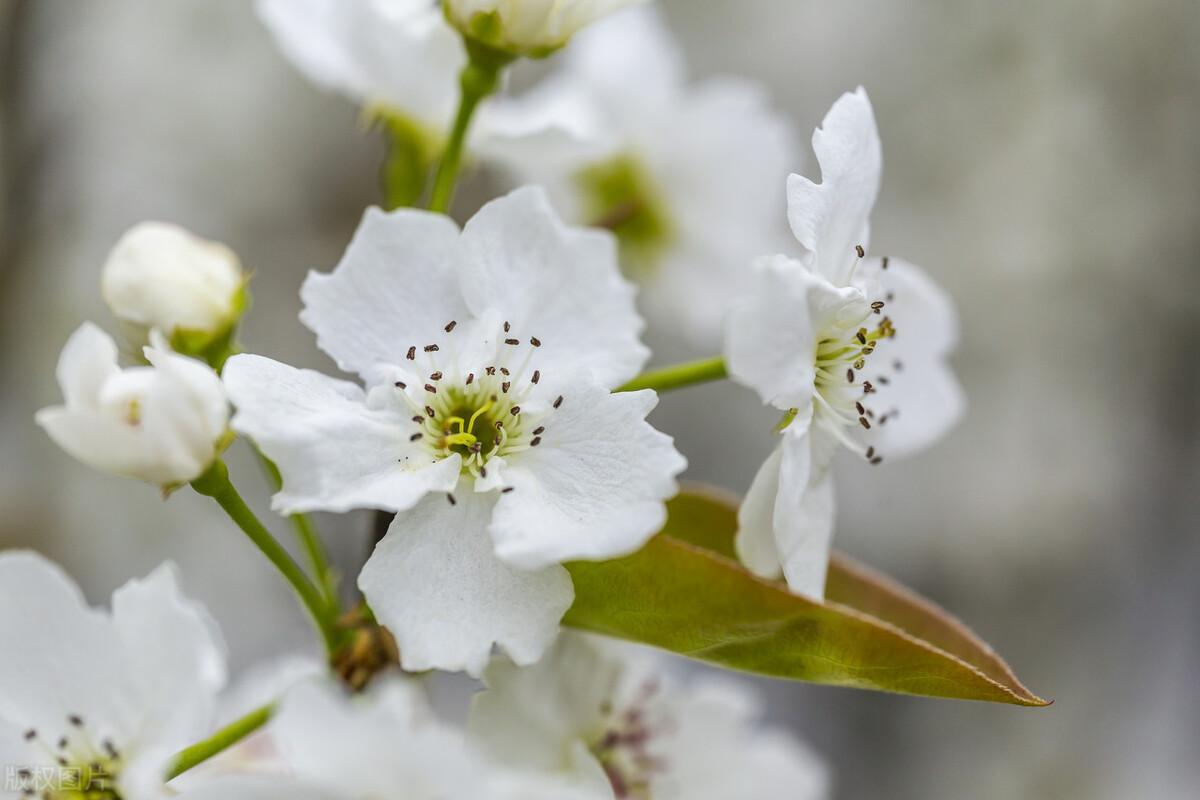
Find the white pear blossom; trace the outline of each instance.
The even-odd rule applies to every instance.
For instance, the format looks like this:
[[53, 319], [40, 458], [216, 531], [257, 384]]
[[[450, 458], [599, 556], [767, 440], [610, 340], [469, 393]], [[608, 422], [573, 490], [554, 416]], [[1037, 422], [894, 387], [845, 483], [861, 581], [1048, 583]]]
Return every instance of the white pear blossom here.
[[281, 512], [370, 508], [399, 512], [358, 579], [374, 613], [395, 635], [405, 668], [481, 671], [495, 642], [520, 663], [536, 661], [556, 633], [558, 621], [574, 598], [564, 560], [613, 558], [634, 551], [659, 529], [684, 461], [667, 438], [644, 421], [657, 400], [653, 392], [610, 393], [637, 372], [646, 359], [631, 287], [620, 278], [610, 234], [564, 227], [539, 189], [523, 189], [486, 205], [461, 231], [449, 218], [424, 211], [369, 209], [346, 253], [332, 274], [311, 274], [302, 288], [303, 320], [342, 369], [360, 374], [366, 388], [256, 356], [235, 356], [224, 370], [225, 383], [237, 410], [232, 427], [254, 439], [279, 468], [284, 482], [272, 505]]
[[791, 800], [813, 800], [827, 796], [827, 774], [818, 758], [785, 731], [761, 727], [762, 708], [754, 695], [733, 681], [701, 679], [686, 685], [673, 680], [660, 660], [643, 651], [577, 634], [564, 633], [543, 661], [525, 669], [497, 657], [483, 675], [487, 689], [473, 699], [469, 727], [474, 736], [495, 759], [511, 766], [565, 778], [603, 798], [653, 798], [659, 800], [727, 800], [734, 798], [787, 798]]
[[178, 333], [215, 337], [227, 332], [234, 326], [243, 309], [245, 276], [235, 253], [223, 244], [199, 238], [179, 226], [158, 222], [141, 222], [125, 233], [114, 247], [103, 268], [101, 285], [104, 299], [116, 317], [123, 322], [146, 329], [157, 329], [169, 338]]
[[516, 56], [543, 57], [562, 47], [580, 30], [604, 16], [644, 0], [444, 0], [443, 4], [447, 18], [467, 37], [504, 53]]
[[375, 800], [383, 797], [410, 800], [591, 800], [563, 780], [553, 776], [523, 775], [505, 766], [488, 760], [467, 738], [462, 730], [437, 720], [414, 681], [391, 677], [374, 684], [366, 696], [353, 697], [329, 683], [311, 682], [295, 686], [284, 698], [277, 713], [264, 732], [276, 749], [281, 767], [278, 775], [241, 775], [202, 781], [181, 796], [181, 800], [271, 800], [284, 796], [293, 800]]
[[200, 476], [213, 463], [226, 436], [229, 411], [222, 383], [214, 371], [202, 362], [169, 351], [161, 340], [143, 350], [149, 365], [121, 369], [118, 365], [118, 349], [113, 339], [93, 324], [85, 323], [70, 337], [61, 354], [56, 375], [64, 397], [64, 404], [39, 410], [35, 419], [58, 445], [74, 457], [96, 469], [165, 486], [186, 482]]
[[641, 305], [651, 320], [706, 348], [717, 345], [730, 294], [740, 287], [751, 259], [776, 243], [783, 248], [786, 235], [784, 197], [777, 178], [797, 166], [795, 138], [787, 119], [771, 108], [762, 86], [739, 78], [720, 77], [689, 83], [681, 50], [656, 8], [648, 7], [621, 13], [582, 33], [565, 54], [563, 68], [524, 96], [499, 100], [482, 116], [477, 148], [522, 181], [546, 184], [557, 207], [572, 221], [609, 228], [619, 235], [624, 272], [639, 285]]
[[437, 3], [420, 0], [259, 0], [255, 7], [286, 57], [311, 81], [321, 87], [344, 94], [366, 108], [385, 111], [410, 122], [424, 135], [439, 142], [452, 120], [458, 93], [458, 74], [467, 60], [461, 38], [448, 24]]
[[750, 569], [766, 577], [785, 576], [793, 592], [822, 599], [835, 509], [829, 463], [840, 444], [873, 464], [917, 451], [944, 434], [961, 416], [965, 400], [946, 362], [957, 336], [956, 316], [950, 299], [921, 269], [895, 258], [866, 258], [868, 219], [879, 188], [882, 152], [869, 99], [861, 88], [838, 99], [812, 141], [823, 175], [819, 184], [794, 174], [788, 180], [789, 222], [804, 252], [798, 260], [779, 255], [759, 261], [729, 315], [725, 353], [732, 377], [757, 391], [764, 402], [786, 412], [780, 445], [760, 469], [739, 512], [738, 553]]
[[130, 800], [167, 797], [163, 781], [169, 759], [180, 749], [207, 735], [214, 699], [225, 680], [225, 649], [213, 622], [202, 608], [181, 595], [174, 567], [165, 564], [145, 578], [131, 581], [113, 593], [110, 611], [88, 607], [78, 586], [57, 566], [28, 551], [0, 554], [0, 634], [8, 651], [0, 666], [0, 798], [36, 797], [57, 800], [88, 797], [118, 797]]

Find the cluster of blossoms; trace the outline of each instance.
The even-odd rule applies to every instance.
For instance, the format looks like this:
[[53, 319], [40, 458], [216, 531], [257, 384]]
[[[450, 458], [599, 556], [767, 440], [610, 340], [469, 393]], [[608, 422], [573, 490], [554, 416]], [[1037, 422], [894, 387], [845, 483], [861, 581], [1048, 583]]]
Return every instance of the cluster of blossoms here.
[[[897, 259], [868, 257], [868, 219], [878, 190], [882, 156], [871, 107], [862, 89], [839, 98], [812, 139], [822, 182], [786, 174], [796, 160], [790, 130], [753, 83], [724, 78], [689, 86], [681, 56], [654, 8], [627, 9], [580, 32], [549, 79], [523, 96], [489, 98], [507, 62], [559, 51], [577, 31], [629, 2], [618, 0], [447, 0], [441, 8], [416, 0], [261, 0], [258, 10], [289, 58], [319, 84], [345, 93], [440, 165], [428, 210], [369, 208], [339, 264], [304, 281], [300, 318], [348, 381], [237, 350], [236, 327], [248, 304], [247, 275], [230, 249], [159, 222], [138, 225], [119, 241], [102, 273], [103, 296], [144, 359], [122, 370], [115, 341], [89, 322], [70, 337], [57, 366], [64, 402], [36, 416], [55, 443], [89, 466], [173, 490], [189, 485], [216, 500], [293, 584], [324, 635], [332, 667], [285, 690], [243, 757], [261, 764], [249, 772], [218, 763], [192, 774], [188, 745], [212, 732], [214, 702], [226, 679], [221, 639], [202, 609], [182, 597], [171, 566], [116, 591], [110, 612], [88, 608], [71, 580], [34, 554], [0, 555], [0, 634], [23, 647], [0, 671], [0, 764], [17, 765], [4, 792], [52, 798], [525, 798], [821, 798], [827, 785], [822, 765], [790, 735], [761, 727], [758, 703], [736, 683], [678, 680], [661, 657], [559, 627], [576, 597], [568, 564], [626, 558], [662, 530], [686, 460], [647, 420], [661, 387], [647, 373], [642, 314], [699, 347], [723, 342], [724, 355], [705, 377], [731, 376], [781, 412], [778, 446], [755, 476], [739, 512], [736, 550], [746, 569], [820, 602], [835, 519], [831, 462], [840, 445], [875, 465], [925, 447], [957, 421], [963, 398], [945, 362], [957, 334], [952, 304], [920, 269]], [[357, 577], [362, 602], [348, 623], [306, 512], [373, 509], [391, 521]], [[314, 558], [312, 581], [241, 502], [220, 456], [240, 435], [280, 480], [271, 508], [295, 521]], [[444, 212], [462, 152], [527, 185], [484, 205], [461, 228]], [[483, 680], [465, 729], [438, 718], [411, 672], [460, 671]], [[461, 72], [461, 100], [455, 120], [455, 76]]]

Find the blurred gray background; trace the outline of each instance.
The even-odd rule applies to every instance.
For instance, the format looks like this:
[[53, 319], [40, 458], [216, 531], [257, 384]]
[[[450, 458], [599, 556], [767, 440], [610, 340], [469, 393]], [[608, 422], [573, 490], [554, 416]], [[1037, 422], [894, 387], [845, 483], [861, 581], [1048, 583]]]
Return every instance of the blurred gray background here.
[[[760, 78], [795, 122], [806, 153], [809, 133], [838, 94], [861, 83], [873, 96], [884, 144], [886, 178], [874, 221], [873, 248], [921, 263], [956, 296], [965, 337], [955, 360], [970, 399], [970, 415], [948, 440], [921, 458], [880, 470], [847, 463], [841, 478], [839, 547], [896, 575], [961, 616], [1005, 655], [1033, 690], [1057, 701], [1049, 710], [1034, 711], [760, 681], [776, 717], [793, 725], [832, 762], [840, 798], [1182, 798], [1200, 795], [1200, 454], [1197, 447], [1200, 283], [1200, 6], [1192, 0], [818, 2], [814, 0], [666, 1], [697, 77], [723, 72]], [[0, 547], [34, 547], [61, 561], [98, 601], [122, 581], [172, 557], [224, 626], [236, 666], [309, 644], [305, 621], [284, 589], [211, 505], [184, 491], [164, 502], [153, 488], [92, 473], [57, 450], [32, 423], [34, 410], [59, 399], [52, 371], [60, 346], [83, 318], [114, 328], [98, 296], [98, 273], [108, 249], [127, 226], [146, 217], [175, 221], [233, 246], [254, 271], [255, 309], [243, 332], [248, 348], [295, 363], [329, 368], [297, 318], [297, 289], [307, 269], [333, 266], [365, 205], [374, 202], [382, 141], [362, 129], [352, 104], [314, 90], [280, 57], [244, 0], [0, 0]], [[725, 387], [665, 398], [657, 422], [677, 435], [697, 477], [743, 491], [769, 446], [769, 415], [730, 412], [756, 403], [750, 394]], [[348, 569], [366, 553], [365, 515], [321, 519]], [[251, 460], [234, 457], [234, 476], [265, 512], [265, 489]], [[486, 178], [473, 186], [474, 200], [487, 196]]]

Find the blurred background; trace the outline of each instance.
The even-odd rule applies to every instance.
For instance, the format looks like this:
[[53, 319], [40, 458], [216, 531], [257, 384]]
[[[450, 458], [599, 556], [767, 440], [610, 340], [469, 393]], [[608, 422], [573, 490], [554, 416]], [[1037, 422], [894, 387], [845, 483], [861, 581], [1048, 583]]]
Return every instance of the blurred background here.
[[[760, 79], [794, 121], [812, 175], [808, 136], [837, 95], [862, 83], [871, 92], [884, 142], [885, 181], [874, 219], [873, 248], [921, 263], [956, 297], [964, 328], [956, 365], [970, 400], [969, 416], [947, 441], [917, 459], [879, 470], [847, 462], [841, 476], [838, 546], [898, 577], [959, 615], [1005, 655], [1032, 690], [1057, 701], [1041, 712], [756, 680], [771, 697], [771, 714], [801, 732], [832, 764], [839, 798], [1182, 798], [1200, 795], [1200, 436], [1194, 412], [1200, 411], [1200, 262], [1200, 6], [1192, 0], [821, 2], [813, 0], [668, 0], [663, 4], [698, 77], [727, 72]], [[231, 245], [254, 271], [255, 307], [242, 337], [250, 349], [296, 364], [331, 368], [295, 317], [304, 273], [334, 265], [365, 206], [376, 201], [382, 141], [363, 130], [353, 104], [314, 89], [282, 59], [245, 0], [0, 1], [0, 547], [33, 547], [64, 563], [95, 600], [168, 557], [181, 563], [189, 590], [207, 602], [225, 629], [235, 666], [310, 645], [304, 618], [282, 586], [210, 504], [184, 491], [164, 502], [155, 489], [91, 472], [55, 448], [33, 423], [34, 410], [59, 400], [52, 370], [62, 343], [84, 318], [116, 330], [98, 296], [99, 266], [120, 232], [143, 218], [171, 220]], [[771, 414], [757, 414], [751, 394], [724, 386], [666, 397], [656, 418], [692, 460], [690, 476], [743, 491], [770, 445]], [[368, 552], [366, 515], [322, 519], [344, 565], [352, 569]], [[230, 468], [265, 513], [267, 491], [250, 459], [235, 458]], [[461, 208], [497, 189], [484, 177], [473, 184]]]

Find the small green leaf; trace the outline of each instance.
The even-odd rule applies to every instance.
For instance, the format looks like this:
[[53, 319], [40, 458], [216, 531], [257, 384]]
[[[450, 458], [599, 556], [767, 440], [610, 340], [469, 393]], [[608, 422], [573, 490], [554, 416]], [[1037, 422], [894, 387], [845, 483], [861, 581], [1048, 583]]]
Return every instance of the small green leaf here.
[[1029, 692], [985, 643], [938, 607], [839, 555], [831, 563], [827, 602], [819, 603], [791, 594], [783, 584], [758, 579], [730, 557], [736, 522], [736, 504], [711, 491], [688, 491], [669, 503], [670, 518], [664, 532], [633, 556], [606, 562], [576, 562], [568, 565], [575, 584], [576, 600], [563, 622], [574, 627], [648, 644], [732, 669], [818, 683], [921, 695], [1044, 707], [1047, 702]]

